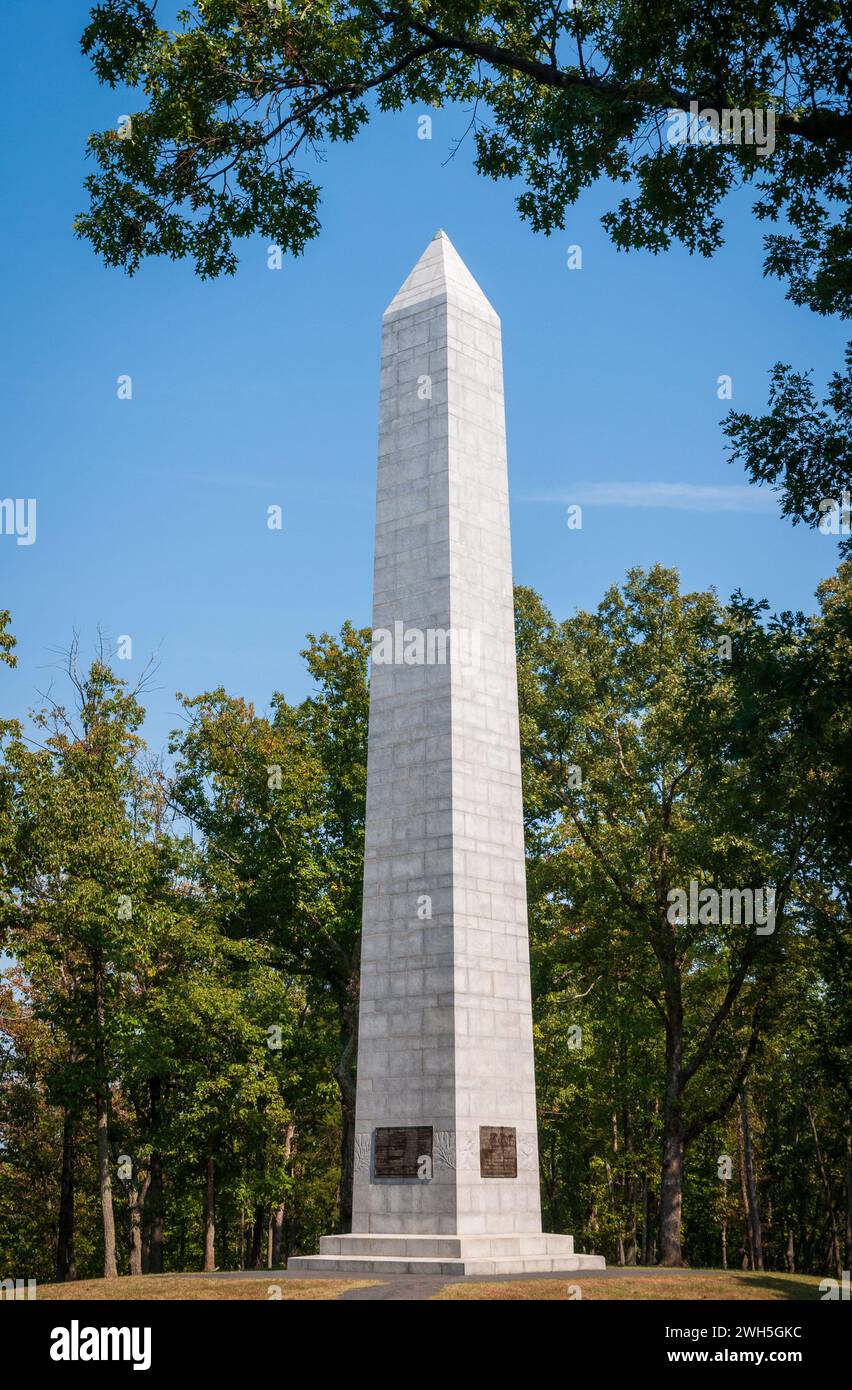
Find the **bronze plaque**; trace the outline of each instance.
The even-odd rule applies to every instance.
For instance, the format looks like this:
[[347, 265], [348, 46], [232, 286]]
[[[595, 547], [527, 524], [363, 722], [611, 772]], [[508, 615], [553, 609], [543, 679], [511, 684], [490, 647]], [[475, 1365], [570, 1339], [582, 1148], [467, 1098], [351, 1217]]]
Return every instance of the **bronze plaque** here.
[[377, 1128], [375, 1132], [375, 1177], [380, 1178], [418, 1178], [419, 1159], [427, 1155], [431, 1162], [433, 1151], [433, 1127], [400, 1127], [396, 1128]]
[[480, 1126], [480, 1169], [482, 1177], [517, 1178], [517, 1162], [516, 1129], [510, 1127]]

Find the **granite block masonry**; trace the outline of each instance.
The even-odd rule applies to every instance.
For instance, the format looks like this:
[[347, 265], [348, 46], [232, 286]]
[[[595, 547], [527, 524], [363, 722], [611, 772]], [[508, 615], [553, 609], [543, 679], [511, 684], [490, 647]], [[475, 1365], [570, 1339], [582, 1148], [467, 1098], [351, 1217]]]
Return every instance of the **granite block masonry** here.
[[352, 1234], [322, 1237], [320, 1255], [291, 1258], [290, 1268], [370, 1272], [505, 1273], [604, 1267], [602, 1257], [575, 1255], [572, 1236], [542, 1235], [541, 1227], [500, 320], [444, 233], [438, 232], [386, 310], [383, 322], [361, 981]]

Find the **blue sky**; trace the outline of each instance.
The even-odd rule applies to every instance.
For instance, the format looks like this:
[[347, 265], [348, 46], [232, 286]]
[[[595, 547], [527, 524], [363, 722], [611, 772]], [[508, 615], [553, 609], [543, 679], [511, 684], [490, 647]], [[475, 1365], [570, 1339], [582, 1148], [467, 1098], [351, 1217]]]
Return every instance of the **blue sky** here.
[[[77, 47], [89, 8], [82, 0], [46, 0], [35, 17], [29, 0], [5, 0], [0, 30], [8, 54], [5, 100], [17, 130], [1, 146], [7, 210], [2, 229], [6, 331], [2, 348], [5, 448], [0, 496], [38, 498], [38, 535], [31, 547], [0, 535], [0, 606], [12, 609], [20, 667], [2, 678], [4, 712], [21, 715], [56, 676], [56, 653], [78, 629], [83, 656], [92, 652], [99, 624], [107, 636], [132, 635], [134, 658], [117, 666], [131, 681], [155, 648], [161, 665], [148, 701], [148, 737], [159, 748], [177, 721], [176, 690], [193, 694], [220, 684], [265, 706], [273, 689], [299, 699], [309, 686], [298, 654], [306, 631], [337, 630], [344, 619], [370, 623], [380, 314], [437, 228], [443, 226], [503, 319], [515, 578], [538, 589], [559, 617], [595, 604], [629, 566], [661, 562], [679, 568], [684, 586], [767, 597], [773, 608], [813, 608], [814, 587], [837, 563], [837, 541], [788, 525], [724, 458], [716, 378], [731, 375], [735, 407], [759, 410], [766, 400], [768, 367], [778, 359], [814, 369], [819, 386], [842, 360], [843, 327], [786, 303], [780, 283], [762, 280], [761, 236], [747, 191], [730, 200], [726, 248], [709, 262], [676, 249], [664, 256], [616, 253], [598, 224], [615, 191], [600, 184], [570, 213], [565, 234], [537, 237], [516, 217], [513, 188], [476, 177], [469, 143], [447, 160], [468, 119], [463, 112], [433, 112], [433, 140], [417, 139], [417, 111], [379, 118], [355, 145], [331, 149], [321, 168], [323, 233], [300, 260], [270, 271], [263, 240], [246, 242], [236, 277], [201, 283], [189, 264], [151, 263], [132, 279], [103, 267], [70, 228], [83, 205], [88, 131], [113, 125], [134, 104], [98, 85]], [[583, 529], [567, 529], [566, 506], [583, 504]], [[133, 401], [116, 398], [121, 373], [133, 376]], [[567, 270], [568, 245], [582, 246], [583, 270]], [[266, 509], [283, 508], [282, 531], [267, 530]]]

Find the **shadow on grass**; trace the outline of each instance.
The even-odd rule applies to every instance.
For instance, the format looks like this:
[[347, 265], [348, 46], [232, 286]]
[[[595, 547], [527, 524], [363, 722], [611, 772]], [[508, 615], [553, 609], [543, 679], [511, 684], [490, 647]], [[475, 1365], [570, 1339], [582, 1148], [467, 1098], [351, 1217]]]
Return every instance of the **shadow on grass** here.
[[619, 1271], [584, 1276], [582, 1270], [556, 1278], [525, 1279], [516, 1281], [461, 1281], [446, 1285], [431, 1298], [439, 1300], [551, 1301], [569, 1299], [575, 1286], [580, 1288], [582, 1300], [601, 1301], [714, 1301], [737, 1302], [760, 1301], [814, 1301], [820, 1299], [819, 1276], [710, 1270], [696, 1271], [659, 1269], [641, 1277], [626, 1277]]
[[762, 1289], [776, 1298], [791, 1301], [812, 1301], [821, 1299], [819, 1283], [814, 1281], [813, 1277], [808, 1278], [792, 1275], [774, 1275], [770, 1273], [749, 1273], [748, 1278], [749, 1283]]

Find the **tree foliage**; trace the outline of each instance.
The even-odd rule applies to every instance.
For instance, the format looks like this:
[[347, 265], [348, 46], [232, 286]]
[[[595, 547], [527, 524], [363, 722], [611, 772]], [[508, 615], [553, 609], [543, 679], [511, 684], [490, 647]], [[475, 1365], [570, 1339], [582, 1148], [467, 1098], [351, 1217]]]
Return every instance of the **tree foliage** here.
[[[617, 1262], [752, 1265], [833, 1273], [849, 1264], [851, 1058], [848, 997], [852, 978], [850, 819], [852, 567], [847, 563], [820, 587], [818, 613], [769, 615], [764, 603], [682, 591], [672, 570], [633, 571], [591, 611], [558, 623], [533, 590], [516, 590], [542, 1196], [547, 1225]], [[266, 715], [220, 689], [186, 698], [168, 775], [141, 744], [139, 692], [127, 691], [102, 654], [84, 674], [69, 663], [69, 700], [41, 711], [35, 743], [11, 727], [0, 766], [3, 790], [0, 1009], [0, 1267], [5, 1275], [74, 1278], [108, 1268], [113, 1237], [116, 1271], [277, 1265], [347, 1219], [351, 1165], [368, 690], [367, 635], [345, 624], [339, 635], [311, 638], [305, 654], [315, 691], [297, 705], [276, 694]], [[776, 889], [774, 930], [762, 935], [746, 922], [669, 918], [669, 890], [690, 885]]]
[[[92, 208], [78, 219], [78, 229], [110, 263], [134, 270], [145, 255], [192, 256], [202, 276], [235, 269], [235, 240], [257, 231], [297, 254], [318, 230], [319, 186], [297, 168], [309, 149], [354, 140], [373, 115], [409, 104], [470, 106], [477, 170], [487, 177], [519, 179], [518, 211], [538, 230], [554, 231], [583, 189], [602, 177], [633, 188], [603, 219], [617, 246], [662, 250], [674, 240], [709, 255], [723, 238], [718, 204], [741, 182], [756, 184], [758, 217], [786, 228], [767, 237], [767, 272], [787, 279], [790, 297], [825, 313], [850, 307], [848, 178], [852, 132], [849, 93], [852, 22], [847, 5], [825, 0], [786, 4], [713, 0], [697, 5], [601, 0], [574, 6], [523, 0], [485, 8], [454, 0], [392, 5], [326, 0], [305, 5], [284, 0], [200, 0], [183, 11], [176, 32], [158, 26], [155, 5], [142, 0], [107, 0], [95, 6], [82, 43], [100, 82], [137, 89], [144, 97], [128, 139], [111, 130], [90, 137], [97, 170], [88, 180]], [[696, 100], [703, 111], [774, 108], [777, 148], [762, 157], [748, 144], [668, 143], [663, 126], [668, 112]]]

